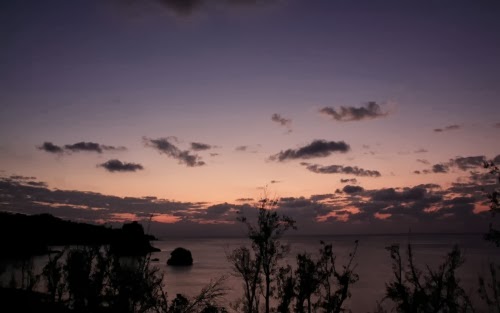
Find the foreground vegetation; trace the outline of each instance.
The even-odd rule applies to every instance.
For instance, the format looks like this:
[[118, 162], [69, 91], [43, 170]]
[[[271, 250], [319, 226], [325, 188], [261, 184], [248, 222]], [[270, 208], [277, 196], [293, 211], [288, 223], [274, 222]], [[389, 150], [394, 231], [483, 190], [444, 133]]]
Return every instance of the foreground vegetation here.
[[[220, 303], [226, 292], [223, 277], [212, 281], [194, 297], [190, 298], [177, 294], [175, 298], [169, 299], [165, 291], [163, 274], [150, 261], [150, 251], [143, 250], [124, 257], [126, 244], [104, 245], [100, 244], [86, 245], [49, 254], [49, 259], [41, 274], [36, 275], [33, 271], [33, 258], [27, 255], [18, 255], [15, 263], [20, 269], [21, 279], [12, 278], [8, 286], [0, 287], [0, 294], [2, 309], [12, 308], [12, 312], [48, 311], [53, 312], [104, 312], [213, 313], [220, 313], [232, 311], [247, 313], [306, 313], [317, 312], [332, 313], [349, 312], [347, 301], [351, 296], [350, 288], [360, 280], [356, 270], [357, 240], [345, 264], [339, 264], [331, 244], [321, 242], [317, 255], [299, 253], [293, 266], [283, 262], [290, 250], [289, 246], [281, 242], [282, 236], [296, 228], [295, 221], [276, 212], [277, 201], [264, 198], [260, 203], [258, 215], [254, 222], [241, 215], [238, 219], [247, 229], [249, 244], [237, 248], [226, 255], [233, 274], [241, 280], [243, 292], [239, 300], [224, 308]], [[406, 247], [406, 256], [402, 255], [400, 247], [396, 245], [387, 248], [392, 264], [393, 277], [386, 284], [385, 297], [377, 303], [376, 312], [425, 313], [429, 312], [456, 313], [475, 312], [474, 306], [457, 275], [457, 271], [464, 262], [460, 249], [456, 246], [447, 254], [442, 264], [433, 269], [428, 266], [420, 268], [416, 265], [411, 244]], [[490, 277], [479, 277], [479, 294], [489, 312], [500, 313], [500, 280], [497, 276], [500, 266], [492, 263], [490, 267]], [[145, 238], [142, 226], [134, 222], [122, 229], [121, 239], [126, 238], [126, 242], [134, 242], [134, 238]], [[499, 191], [492, 191], [488, 196], [493, 213], [499, 210]], [[492, 227], [486, 238], [499, 245], [500, 232]], [[500, 180], [500, 171], [494, 164], [488, 163], [484, 166]], [[140, 247], [145, 243], [140, 239]]]

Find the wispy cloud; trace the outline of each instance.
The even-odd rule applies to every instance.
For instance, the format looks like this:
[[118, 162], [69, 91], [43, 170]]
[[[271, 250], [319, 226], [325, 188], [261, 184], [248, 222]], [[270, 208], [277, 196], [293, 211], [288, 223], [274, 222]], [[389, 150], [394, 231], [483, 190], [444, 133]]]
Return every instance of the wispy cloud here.
[[441, 132], [455, 130], [459, 129], [462, 127], [459, 125], [455, 124], [453, 125], [449, 125], [443, 128], [438, 128], [434, 129], [434, 132]]
[[146, 146], [153, 148], [159, 152], [159, 153], [164, 154], [171, 158], [178, 160], [180, 164], [184, 164], [190, 167], [195, 167], [202, 166], [206, 164], [201, 158], [201, 157], [195, 154], [191, 154], [189, 150], [181, 150], [171, 142], [175, 139], [172, 137], [154, 139], [143, 137], [143, 140]]
[[271, 116], [271, 120], [274, 122], [275, 122], [288, 129], [288, 133], [292, 132], [292, 130], [291, 126], [292, 120], [290, 119], [285, 118], [279, 114], [275, 113]]
[[131, 163], [123, 162], [119, 160], [115, 159], [111, 159], [104, 163], [98, 165], [98, 167], [102, 167], [106, 169], [107, 171], [112, 172], [134, 172], [139, 170], [143, 170], [144, 168], [141, 164], [135, 163]]
[[368, 170], [354, 166], [350, 166], [334, 165], [324, 166], [316, 164], [312, 164], [304, 162], [302, 162], [301, 165], [306, 166], [307, 170], [315, 173], [326, 174], [348, 174], [357, 176], [374, 177], [380, 177], [381, 175], [379, 171], [375, 170]]
[[414, 153], [418, 154], [423, 153], [427, 153], [428, 151], [428, 150], [421, 148], [414, 151]]
[[330, 155], [335, 152], [344, 153], [348, 152], [350, 150], [350, 146], [343, 141], [337, 141], [315, 140], [309, 144], [304, 146], [297, 149], [287, 149], [269, 157], [270, 160], [275, 161], [283, 162], [284, 161], [296, 159], [306, 159], [322, 157], [326, 157]]
[[358, 121], [379, 118], [387, 116], [388, 112], [383, 111], [378, 103], [371, 101], [364, 106], [360, 107], [348, 107], [342, 106], [339, 108], [327, 107], [321, 108], [319, 112], [330, 117], [337, 121], [347, 122], [350, 121]]
[[420, 163], [425, 165], [429, 165], [430, 163], [428, 160], [424, 159], [417, 159], [416, 161]]

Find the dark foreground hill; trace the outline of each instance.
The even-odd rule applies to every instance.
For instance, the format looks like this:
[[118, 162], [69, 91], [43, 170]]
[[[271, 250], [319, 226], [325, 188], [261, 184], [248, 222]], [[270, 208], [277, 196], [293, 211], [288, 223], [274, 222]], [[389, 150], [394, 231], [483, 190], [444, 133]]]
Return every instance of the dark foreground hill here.
[[89, 245], [110, 245], [114, 252], [124, 255], [133, 255], [144, 254], [157, 250], [149, 244], [149, 240], [156, 240], [153, 236], [144, 234], [143, 226], [136, 222], [126, 224], [120, 229], [114, 229], [110, 227], [62, 220], [49, 214], [33, 215], [16, 214], [5, 212], [0, 212], [0, 256], [6, 257], [34, 255], [48, 253], [48, 246]]

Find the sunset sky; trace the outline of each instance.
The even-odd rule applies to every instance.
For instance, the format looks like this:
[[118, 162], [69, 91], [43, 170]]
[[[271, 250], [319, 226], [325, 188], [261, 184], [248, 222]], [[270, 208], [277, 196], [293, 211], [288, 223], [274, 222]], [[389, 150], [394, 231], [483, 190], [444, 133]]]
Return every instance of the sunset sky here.
[[480, 187], [493, 188], [494, 182], [482, 167], [483, 160], [500, 160], [500, 1], [237, 0], [45, 0], [3, 1], [0, 5], [0, 171], [0, 210], [17, 212], [54, 214], [63, 218], [94, 222], [108, 222], [146, 218], [154, 213], [158, 233], [182, 229], [216, 229], [223, 233], [239, 211], [249, 210], [267, 186], [268, 195], [282, 199], [278, 210], [299, 220], [304, 231], [317, 233], [423, 231], [479, 231], [492, 220], [489, 214], [479, 213], [488, 207]]

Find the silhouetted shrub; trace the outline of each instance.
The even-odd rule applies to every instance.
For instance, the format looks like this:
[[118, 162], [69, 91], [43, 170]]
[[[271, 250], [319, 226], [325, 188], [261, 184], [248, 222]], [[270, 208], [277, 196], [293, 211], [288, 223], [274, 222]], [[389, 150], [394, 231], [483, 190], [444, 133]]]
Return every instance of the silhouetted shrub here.
[[[464, 260], [458, 247], [456, 245], [446, 257], [443, 263], [435, 270], [427, 266], [425, 271], [418, 268], [415, 264], [411, 245], [409, 244], [407, 250], [408, 254], [406, 267], [401, 256], [399, 246], [393, 245], [387, 248], [390, 254], [393, 263], [392, 266], [394, 277], [393, 281], [386, 284], [386, 295], [382, 302], [392, 302], [396, 312], [404, 313], [451, 312], [474, 312], [471, 301], [464, 290], [460, 285], [460, 281], [456, 276], [457, 269], [463, 264]], [[379, 306], [379, 312], [384, 312], [383, 308]]]

